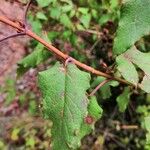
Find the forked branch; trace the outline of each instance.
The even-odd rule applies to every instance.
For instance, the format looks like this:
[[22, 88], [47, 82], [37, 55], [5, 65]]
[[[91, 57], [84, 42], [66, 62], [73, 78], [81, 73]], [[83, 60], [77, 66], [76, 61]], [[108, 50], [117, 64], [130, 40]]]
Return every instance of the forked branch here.
[[[7, 18], [3, 16], [0, 16], [0, 22], [2, 22], [14, 28], [21, 33], [22, 33], [29, 36], [30, 37], [36, 40], [42, 44], [50, 51], [60, 57], [65, 61], [69, 58], [70, 58], [70, 56], [65, 54], [58, 49], [53, 46], [49, 43], [47, 42], [39, 36], [37, 35], [33, 32], [27, 28], [18, 24], [17, 22], [14, 22]], [[126, 85], [136, 86], [131, 83], [123, 79], [116, 77], [114, 77], [109, 74], [102, 72], [91, 67], [85, 64], [80, 62], [77, 60], [73, 58], [72, 59], [72, 60], [74, 63], [75, 64], [79, 67], [89, 72], [98, 76], [102, 76], [110, 80], [115, 80], [121, 83], [128, 84]]]

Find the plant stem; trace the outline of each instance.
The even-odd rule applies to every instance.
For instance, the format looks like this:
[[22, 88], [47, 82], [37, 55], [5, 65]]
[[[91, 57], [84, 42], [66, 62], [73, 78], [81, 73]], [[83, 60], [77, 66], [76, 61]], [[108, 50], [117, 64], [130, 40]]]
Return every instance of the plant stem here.
[[89, 96], [93, 96], [100, 88], [110, 81], [111, 80], [107, 79], [105, 80], [98, 85], [89, 95]]
[[16, 33], [8, 36], [1, 39], [0, 38], [0, 42], [4, 41], [8, 39], [20, 36], [26, 35], [26, 34], [22, 32], [20, 33]]
[[[35, 34], [35, 33], [28, 29], [24, 28], [21, 26], [16, 22], [14, 22], [7, 18], [3, 16], [0, 16], [0, 22], [2, 22], [18, 30], [20, 31], [18, 32], [22, 32], [36, 40], [42, 44], [49, 50], [55, 54], [60, 57], [65, 61], [71, 56], [65, 54], [58, 49], [53, 46], [49, 43], [44, 40], [39, 36]], [[127, 84], [128, 85], [135, 86], [135, 85], [123, 79], [116, 77], [114, 77], [109, 74], [102, 72], [91, 67], [85, 64], [80, 62], [77, 60], [73, 58], [72, 59], [74, 63], [75, 64], [81, 68], [98, 76], [102, 76], [106, 78], [111, 80], [115, 80], [121, 83]]]

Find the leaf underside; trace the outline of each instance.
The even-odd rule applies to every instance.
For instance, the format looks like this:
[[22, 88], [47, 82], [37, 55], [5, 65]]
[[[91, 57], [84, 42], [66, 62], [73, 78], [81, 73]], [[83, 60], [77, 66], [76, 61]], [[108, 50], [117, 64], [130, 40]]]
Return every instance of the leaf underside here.
[[141, 69], [144, 73], [143, 81], [139, 84], [140, 86], [145, 92], [150, 93], [150, 53], [146, 53], [140, 52], [140, 51], [135, 48], [137, 47], [132, 47], [126, 52], [117, 57], [116, 59], [118, 67], [118, 69], [124, 78], [128, 81], [136, 85], [137, 85], [139, 80], [138, 78], [138, 74], [136, 69], [134, 65], [135, 63], [136, 67], [137, 67]]
[[130, 62], [123, 54], [119, 56], [116, 58], [116, 61], [118, 66], [117, 68], [124, 78], [128, 81], [134, 84], [135, 85], [137, 85], [139, 79], [138, 78], [138, 74], [135, 67], [132, 63], [133, 62]]

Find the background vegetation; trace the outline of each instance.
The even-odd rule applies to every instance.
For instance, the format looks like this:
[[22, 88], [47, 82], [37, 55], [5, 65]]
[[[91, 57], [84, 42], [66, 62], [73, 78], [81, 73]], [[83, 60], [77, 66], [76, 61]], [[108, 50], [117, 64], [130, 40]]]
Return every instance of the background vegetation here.
[[[54, 46], [60, 49], [65, 53], [73, 57], [82, 62], [105, 72], [113, 73], [115, 69], [114, 65], [115, 61], [115, 58], [112, 53], [113, 42], [120, 17], [120, 8], [122, 4], [121, 0], [48, 0], [37, 0], [32, 3], [28, 16], [29, 26], [35, 32], [46, 40], [53, 43]], [[51, 137], [51, 129], [52, 123], [42, 119], [42, 107], [41, 96], [36, 83], [36, 78], [37, 72], [43, 70], [52, 65], [56, 62], [56, 57], [51, 55], [51, 53], [46, 51], [44, 47], [36, 41], [31, 40], [27, 47], [26, 55], [30, 55], [19, 62], [18, 65], [22, 66], [19, 71], [23, 73], [26, 69], [30, 67], [34, 68], [38, 65], [37, 69], [31, 69], [20, 79], [15, 82], [13, 78], [7, 77], [4, 84], [3, 83], [0, 87], [0, 149], [12, 149], [16, 150], [27, 149], [50, 149]], [[82, 144], [81, 149], [88, 150], [97, 150], [106, 149], [110, 150], [117, 149], [150, 149], [149, 135], [145, 128], [148, 128], [150, 119], [146, 118], [150, 113], [150, 94], [146, 94], [142, 91], [134, 89], [130, 92], [129, 88], [115, 82], [111, 82], [102, 87], [96, 94], [99, 104], [103, 109], [103, 116], [95, 125], [96, 129], [82, 140]], [[141, 51], [146, 52], [150, 47], [150, 41], [148, 36], [143, 37], [136, 44]], [[93, 76], [93, 78], [89, 92], [105, 79], [101, 77], [97, 78]], [[25, 66], [26, 58], [30, 62], [30, 66]], [[20, 1], [20, 5], [24, 5], [27, 2], [25, 1]], [[39, 53], [35, 53], [30, 54], [33, 50]]]

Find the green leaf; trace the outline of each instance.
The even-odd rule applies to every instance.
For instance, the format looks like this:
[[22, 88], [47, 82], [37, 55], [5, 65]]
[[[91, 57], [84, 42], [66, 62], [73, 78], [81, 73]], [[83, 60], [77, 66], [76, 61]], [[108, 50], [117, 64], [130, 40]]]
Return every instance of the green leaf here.
[[110, 20], [111, 20], [111, 17], [113, 17], [109, 14], [105, 14], [101, 16], [98, 22], [99, 22], [100, 25], [104, 25], [106, 23]]
[[80, 19], [81, 22], [85, 28], [89, 28], [90, 23], [91, 19], [91, 14], [85, 14], [87, 15], [82, 15]]
[[150, 93], [150, 75], [149, 74], [144, 76], [140, 86], [141, 88], [141, 90], [142, 88], [145, 92]]
[[53, 42], [60, 34], [60, 32], [52, 31], [50, 32], [48, 32], [48, 36], [49, 40]]
[[43, 20], [47, 20], [48, 19], [46, 15], [42, 12], [38, 12], [36, 15], [37, 18]]
[[67, 6], [66, 4], [62, 6], [61, 7], [62, 12], [66, 13], [67, 12], [71, 11], [75, 8], [73, 8], [73, 4], [72, 1], [68, 0], [70, 1], [65, 1], [67, 2]]
[[59, 7], [55, 7], [57, 8], [50, 8], [50, 16], [55, 19], [59, 19], [61, 14], [61, 8]]
[[150, 116], [148, 116], [144, 118], [144, 123], [146, 131], [147, 129], [146, 138], [146, 145], [150, 145]]
[[29, 102], [29, 106], [28, 110], [31, 115], [36, 115], [38, 106], [37, 105], [36, 101], [34, 100], [36, 99], [32, 100]]
[[127, 87], [126, 87], [121, 95], [118, 96], [116, 101], [117, 101], [119, 109], [120, 112], [124, 112], [126, 109], [128, 105], [130, 98], [131, 92], [130, 94], [130, 89]]
[[71, 18], [75, 16], [76, 12], [75, 8], [74, 10], [70, 11], [69, 17]]
[[91, 12], [92, 16], [94, 19], [98, 19], [99, 17], [98, 15], [98, 11], [94, 9], [92, 9]]
[[19, 139], [19, 133], [21, 129], [19, 128], [14, 128], [12, 131], [11, 136], [11, 140], [16, 141]]
[[149, 133], [150, 131], [150, 116], [148, 116], [144, 118], [144, 122], [145, 128]]
[[149, 62], [150, 58], [150, 53], [146, 53], [140, 52], [140, 51], [135, 48], [137, 47], [133, 47], [130, 49], [125, 53], [124, 52], [124, 56], [129, 60], [127, 61], [130, 61], [135, 64], [147, 74], [150, 74], [150, 60]]
[[19, 76], [26, 72], [28, 69], [33, 68], [37, 65], [46, 60], [51, 56], [49, 55], [51, 55], [49, 51], [45, 50], [43, 45], [42, 44], [38, 44], [33, 52], [24, 58], [18, 63], [18, 67], [17, 71], [18, 75]]
[[94, 120], [95, 118], [96, 120], [100, 118], [101, 118], [103, 112], [102, 108], [98, 105], [97, 100], [95, 96], [94, 96], [90, 98], [90, 101], [88, 106], [88, 110], [89, 116], [90, 114], [93, 118], [94, 116]]
[[5, 104], [7, 105], [11, 104], [14, 99], [15, 99], [16, 95], [15, 81], [11, 79], [7, 79], [9, 80], [6, 80], [5, 86], [6, 85], [4, 92], [6, 92], [6, 96], [7, 95], [5, 100]]
[[124, 52], [128, 49], [135, 44], [135, 42], [145, 35], [149, 34], [150, 30], [150, 16], [149, 18], [150, 10], [150, 0], [125, 0], [121, 10], [121, 15], [118, 28], [116, 37], [114, 41], [114, 45], [113, 50], [115, 54], [120, 54]]
[[33, 149], [35, 149], [35, 146], [36, 142], [34, 138], [34, 136], [29, 136], [31, 137], [27, 137], [26, 140], [26, 146], [28, 146]]
[[110, 0], [110, 5], [112, 9], [116, 8], [118, 6], [119, 2], [118, 0]]
[[148, 150], [150, 149], [150, 133], [149, 131], [146, 135], [146, 142], [145, 149]]
[[77, 24], [76, 26], [78, 30], [84, 30], [84, 28], [81, 24]]
[[[118, 82], [116, 81], [111, 81], [107, 83], [99, 89], [100, 95], [102, 99], [106, 99], [110, 98], [112, 94], [111, 93], [110, 85], [111, 86], [115, 86], [113, 87], [118, 86]], [[107, 79], [103, 77], [97, 77], [92, 84], [91, 87], [94, 88], [99, 85], [99, 84], [105, 80]]]
[[[125, 58], [127, 62], [126, 63], [122, 64], [122, 66], [118, 66], [118, 68], [122, 68], [123, 71], [121, 72], [124, 78], [129, 81], [133, 83], [134, 82], [136, 83], [137, 81], [137, 74], [135, 73], [135, 69], [133, 65], [134, 64], [139, 68], [142, 70], [143, 70], [144, 74], [145, 74], [143, 80], [140, 85], [141, 89], [143, 89], [145, 92], [150, 93], [150, 60], [149, 62], [150, 58], [150, 53], [146, 53], [140, 52], [140, 51], [135, 48], [137, 47], [133, 47], [131, 48], [126, 52], [120, 56], [118, 57], [121, 59], [120, 62], [124, 61]], [[128, 64], [130, 66], [124, 66]], [[133, 78], [135, 78], [135, 82], [134, 80], [133, 82]], [[117, 64], [119, 65], [119, 63]]]
[[87, 15], [89, 10], [89, 8], [81, 7], [80, 8], [79, 6], [78, 11], [85, 15]]
[[126, 60], [126, 56], [125, 58], [123, 54], [119, 56], [116, 58], [116, 61], [118, 66], [117, 68], [123, 77], [128, 81], [136, 85], [138, 84], [138, 79], [139, 81], [138, 76], [138, 74], [133, 64], [127, 59]]
[[31, 25], [34, 32], [38, 34], [40, 34], [42, 29], [42, 24], [39, 19], [34, 20], [36, 19], [31, 15], [29, 17], [29, 21]]
[[84, 118], [87, 116], [88, 112], [87, 108], [88, 106], [89, 101], [87, 98], [86, 94], [86, 90], [90, 87], [89, 83], [90, 79], [90, 75], [88, 73], [81, 71], [73, 64], [69, 64], [64, 68], [62, 64], [61, 66], [58, 62], [53, 67], [45, 71], [39, 73], [39, 86], [42, 92], [43, 96], [43, 105], [44, 113], [45, 117], [51, 119], [53, 123], [52, 134], [53, 144], [52, 142], [53, 148], [53, 150], [62, 150], [77, 149], [80, 145], [80, 141], [82, 137], [83, 135], [85, 135], [80, 133], [82, 129], [84, 121]]
[[81, 128], [80, 134], [81, 138], [87, 134], [89, 134], [92, 130], [93, 128], [94, 130], [94, 125], [97, 120], [101, 118], [103, 112], [102, 108], [98, 105], [97, 100], [95, 96], [92, 96], [89, 101], [88, 108], [88, 114], [84, 119], [84, 121]]
[[73, 25], [70, 19], [67, 14], [62, 14], [60, 18], [60, 22], [66, 27], [71, 28], [73, 27]]
[[39, 6], [41, 7], [45, 7], [49, 6], [50, 3], [54, 1], [55, 0], [36, 0]]

